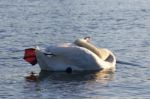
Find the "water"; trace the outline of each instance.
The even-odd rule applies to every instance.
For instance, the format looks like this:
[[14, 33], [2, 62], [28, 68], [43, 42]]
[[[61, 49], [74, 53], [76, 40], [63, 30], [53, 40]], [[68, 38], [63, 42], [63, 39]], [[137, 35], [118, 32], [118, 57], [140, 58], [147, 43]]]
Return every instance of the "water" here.
[[[149, 98], [150, 88], [150, 51], [150, 7], [149, 9], [150, 1], [148, 0], [0, 0], [0, 98], [3, 99], [63, 99], [61, 98], [70, 99], [99, 99], [122, 98]], [[117, 64], [117, 69], [114, 74], [110, 73], [75, 73], [71, 74], [61, 73], [46, 73], [39, 82], [28, 82], [23, 78], [31, 71], [42, 74], [38, 65], [33, 67], [22, 59], [23, 55], [23, 50], [26, 48], [32, 47], [36, 45], [43, 46], [46, 44], [54, 44], [64, 42], [73, 42], [77, 38], [85, 37], [86, 36], [92, 36], [92, 43], [99, 47], [108, 48], [114, 52], [118, 60], [138, 64], [140, 66], [135, 66], [123, 64]]]

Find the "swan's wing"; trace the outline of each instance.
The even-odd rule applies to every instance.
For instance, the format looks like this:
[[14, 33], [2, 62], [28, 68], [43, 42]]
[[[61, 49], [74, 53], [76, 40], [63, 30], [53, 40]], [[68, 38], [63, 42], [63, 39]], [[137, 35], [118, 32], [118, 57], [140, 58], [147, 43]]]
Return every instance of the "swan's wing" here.
[[83, 68], [81, 67], [86, 68], [87, 68], [91, 67], [89, 68], [93, 67], [93, 68], [98, 66], [98, 59], [99, 59], [97, 55], [89, 50], [85, 48], [76, 46], [66, 47], [55, 46], [55, 47], [48, 48], [50, 49], [48, 50], [56, 56], [53, 57], [58, 58], [56, 57], [67, 60], [67, 63], [68, 61], [70, 65], [80, 66], [78, 67]]

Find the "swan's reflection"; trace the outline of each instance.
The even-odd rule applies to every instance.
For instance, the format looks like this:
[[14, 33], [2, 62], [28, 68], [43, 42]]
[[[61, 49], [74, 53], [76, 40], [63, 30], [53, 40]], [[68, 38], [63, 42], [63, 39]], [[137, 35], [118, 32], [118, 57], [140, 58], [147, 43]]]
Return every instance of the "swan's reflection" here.
[[109, 71], [94, 71], [90, 72], [92, 71], [80, 72], [74, 72], [70, 73], [62, 72], [56, 72], [44, 71], [42, 70], [39, 74], [39, 78], [38, 76], [39, 81], [45, 80], [45, 79], [49, 80], [64, 81], [96, 81], [94, 80], [99, 81], [102, 83], [105, 83], [113, 79], [114, 75], [114, 73]]
[[[114, 73], [110, 72], [89, 72], [74, 72], [70, 73], [62, 72], [54, 72], [46, 71], [42, 71], [39, 73], [38, 80], [36, 83], [26, 83], [24, 89], [25, 87], [25, 91], [22, 93], [27, 93], [24, 95], [29, 95], [24, 97], [28, 97], [34, 95], [35, 95], [36, 98], [40, 96], [41, 94], [44, 95], [49, 96], [53, 96], [54, 94], [54, 97], [59, 96], [61, 97], [63, 94], [63, 98], [65, 96], [73, 96], [80, 97], [80, 95], [83, 95], [83, 97], [87, 97], [91, 93], [95, 94], [96, 93], [105, 91], [105, 87], [104, 89], [103, 86], [107, 86], [109, 82], [113, 79], [114, 75]], [[39, 93], [40, 91], [40, 95]]]

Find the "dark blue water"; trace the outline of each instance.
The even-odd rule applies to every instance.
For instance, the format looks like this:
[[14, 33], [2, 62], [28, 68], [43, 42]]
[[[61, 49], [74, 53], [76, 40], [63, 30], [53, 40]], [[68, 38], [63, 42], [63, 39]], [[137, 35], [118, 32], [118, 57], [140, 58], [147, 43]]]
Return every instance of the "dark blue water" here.
[[[0, 3], [0, 98], [3, 99], [74, 99], [99, 99], [122, 98], [150, 98], [150, 93], [150, 48], [150, 1], [148, 0], [1, 0]], [[77, 38], [81, 38], [87, 36], [92, 36], [92, 43], [99, 47], [108, 48], [114, 52], [118, 60], [138, 64], [138, 66], [127, 64], [117, 64], [117, 69], [115, 73], [76, 73], [71, 74], [61, 73], [41, 73], [38, 65], [33, 67], [22, 59], [24, 53], [23, 50], [29, 47], [33, 47], [36, 45], [43, 46], [46, 44], [54, 44], [64, 42], [73, 42]], [[27, 82], [24, 78], [31, 70], [38, 74], [40, 73], [41, 79], [39, 82]]]

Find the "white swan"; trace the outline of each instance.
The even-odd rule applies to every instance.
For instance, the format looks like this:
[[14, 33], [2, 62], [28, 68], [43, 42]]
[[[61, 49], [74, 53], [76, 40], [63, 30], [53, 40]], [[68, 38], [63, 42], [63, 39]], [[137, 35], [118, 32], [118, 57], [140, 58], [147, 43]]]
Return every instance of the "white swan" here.
[[67, 43], [54, 46], [50, 46], [46, 48], [46, 52], [43, 52], [40, 48], [36, 48], [35, 51], [35, 55], [38, 63], [41, 69], [41, 70], [58, 71], [84, 71], [101, 70], [108, 70], [115, 71], [116, 59], [113, 53], [110, 51], [106, 49], [102, 49], [97, 48], [93, 45], [87, 42], [83, 39], [79, 39], [75, 41], [75, 44], [69, 44]]

